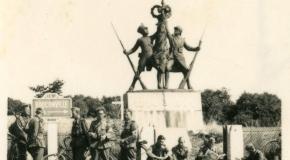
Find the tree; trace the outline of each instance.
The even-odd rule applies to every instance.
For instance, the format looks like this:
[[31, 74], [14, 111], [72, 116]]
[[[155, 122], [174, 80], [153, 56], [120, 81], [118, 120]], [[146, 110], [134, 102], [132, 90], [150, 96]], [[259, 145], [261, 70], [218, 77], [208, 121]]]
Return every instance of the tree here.
[[61, 95], [62, 91], [62, 88], [64, 84], [64, 81], [62, 80], [56, 79], [56, 80], [46, 86], [44, 85], [38, 85], [35, 87], [29, 87], [29, 89], [30, 89], [36, 93], [35, 97], [39, 98], [43, 97], [46, 93], [58, 93], [56, 94]]
[[234, 117], [234, 122], [237, 123], [242, 124], [246, 126], [276, 126], [280, 125], [281, 117], [281, 100], [275, 95], [267, 93], [259, 94], [256, 93], [254, 94], [244, 92], [239, 98], [236, 103], [237, 110], [237, 114], [235, 118]]
[[8, 115], [12, 115], [16, 112], [23, 112], [24, 110], [24, 106], [27, 105], [19, 100], [16, 100], [9, 97], [8, 98]]
[[208, 89], [204, 90], [201, 94], [202, 100], [202, 106], [204, 122], [207, 124], [215, 121], [219, 124], [222, 124], [228, 121], [226, 118], [225, 113], [226, 112], [232, 111], [232, 107], [234, 103], [230, 100], [230, 96], [225, 88], [220, 89], [222, 90], [212, 90]]

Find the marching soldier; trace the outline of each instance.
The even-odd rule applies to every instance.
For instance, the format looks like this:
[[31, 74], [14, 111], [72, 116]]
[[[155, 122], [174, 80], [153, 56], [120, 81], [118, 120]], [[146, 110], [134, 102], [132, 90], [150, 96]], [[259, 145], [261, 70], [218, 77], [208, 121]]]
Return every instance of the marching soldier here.
[[73, 160], [85, 160], [85, 153], [88, 147], [88, 138], [87, 134], [88, 132], [88, 128], [87, 123], [84, 118], [81, 118], [80, 113], [80, 109], [76, 107], [73, 107], [72, 110], [72, 114], [74, 119], [71, 132], [72, 140], [71, 144], [72, 148], [73, 156]]
[[121, 154], [120, 159], [125, 160], [136, 160], [136, 155], [137, 145], [136, 147], [138, 135], [137, 130], [137, 125], [135, 121], [131, 120], [131, 116], [132, 112], [130, 110], [126, 110], [124, 114], [124, 120], [125, 120], [124, 124], [124, 128], [121, 134]]
[[44, 136], [45, 131], [44, 130], [44, 121], [42, 117], [43, 116], [43, 112], [42, 108], [37, 108], [35, 114], [36, 114], [35, 117], [30, 120], [28, 124], [28, 128], [27, 132], [28, 136], [28, 150], [31, 155], [33, 158], [33, 160], [41, 160], [43, 157], [45, 145]]
[[128, 51], [126, 50], [124, 50], [124, 54], [130, 55], [131, 54], [135, 52], [139, 47], [141, 48], [141, 52], [139, 55], [139, 59], [137, 72], [135, 76], [129, 89], [129, 91], [133, 91], [135, 84], [138, 79], [138, 78], [140, 75], [145, 69], [150, 71], [152, 68], [152, 57], [153, 51], [152, 47], [153, 47], [152, 41], [152, 37], [148, 36], [149, 32], [148, 31], [148, 27], [147, 27], [142, 24], [138, 27], [137, 32], [139, 33], [143, 36], [142, 37], [138, 39], [133, 48]]
[[176, 160], [187, 160], [188, 158], [188, 148], [184, 145], [185, 141], [182, 137], [179, 137], [178, 140], [178, 145], [176, 145], [176, 146], [172, 148], [173, 159]]
[[165, 144], [165, 137], [163, 135], [159, 135], [157, 138], [157, 142], [154, 144], [146, 151], [148, 156], [147, 160], [170, 160], [170, 153], [168, 149]]
[[112, 148], [114, 144], [113, 140], [115, 139], [114, 136], [113, 131], [109, 123], [106, 118], [105, 110], [102, 106], [97, 109], [97, 119], [93, 121], [92, 122], [90, 126], [89, 133], [90, 139], [91, 137], [91, 142], [90, 146], [91, 150], [92, 160], [114, 160], [115, 158], [111, 152], [111, 148]]
[[21, 112], [19, 111], [15, 113], [16, 120], [15, 121], [9, 128], [9, 130], [10, 134], [11, 134], [17, 138], [16, 142], [17, 146], [18, 154], [17, 160], [26, 160], [27, 158], [27, 153], [26, 155], [27, 149], [27, 138], [26, 127], [30, 119], [30, 109], [28, 105], [25, 105], [24, 107], [24, 111], [21, 115]]
[[[175, 70], [181, 70], [184, 76], [184, 77], [188, 74], [189, 70], [186, 64], [186, 62], [183, 53], [183, 48], [184, 48], [189, 51], [199, 51], [200, 49], [200, 47], [195, 47], [195, 48], [188, 45], [183, 37], [181, 37], [182, 32], [182, 28], [179, 26], [174, 27], [174, 34], [172, 35], [170, 34], [166, 24], [167, 34], [170, 44], [170, 54], [169, 58], [168, 67], [167, 65], [168, 70], [172, 70], [172, 68], [175, 68]], [[188, 89], [192, 89], [189, 78], [188, 80], [187, 78], [187, 83]]]

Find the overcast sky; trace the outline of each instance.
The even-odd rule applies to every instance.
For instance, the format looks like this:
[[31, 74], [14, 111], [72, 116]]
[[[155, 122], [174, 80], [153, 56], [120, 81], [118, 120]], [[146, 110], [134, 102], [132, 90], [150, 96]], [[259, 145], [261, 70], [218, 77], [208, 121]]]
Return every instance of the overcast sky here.
[[[0, 49], [0, 59], [7, 67], [5, 71], [8, 75], [5, 85], [8, 89], [8, 96], [28, 102], [33, 98], [33, 94], [27, 87], [39, 84], [47, 84], [58, 78], [65, 81], [64, 90], [64, 95], [82, 94], [91, 96], [114, 95], [123, 94], [128, 88], [133, 77], [133, 73], [126, 58], [122, 53], [122, 49], [113, 32], [109, 22], [114, 23], [127, 49], [131, 48], [140, 35], [136, 31], [137, 26], [142, 22], [149, 27], [151, 33], [156, 31], [156, 20], [151, 17], [150, 12], [151, 6], [161, 2], [157, 0], [145, 0], [141, 1], [131, 0], [122, 1], [106, 0], [88, 0], [84, 1], [72, 0], [37, 0], [15, 1], [5, 1], [5, 8], [3, 8], [4, 21], [2, 45]], [[281, 97], [287, 94], [281, 90], [290, 79], [288, 75], [290, 58], [289, 49], [289, 32], [284, 32], [289, 28], [289, 23], [282, 15], [286, 14], [285, 5], [275, 1], [245, 0], [221, 0], [217, 1], [209, 0], [169, 0], [165, 1], [172, 7], [172, 16], [169, 20], [170, 31], [176, 25], [181, 25], [184, 31], [183, 35], [190, 45], [197, 45], [205, 24], [208, 23], [201, 50], [191, 75], [191, 80], [196, 90], [202, 90], [207, 88], [216, 89], [227, 87], [234, 100], [244, 91], [261, 93], [265, 91], [276, 94]], [[142, 74], [143, 80], [149, 88], [156, 88], [156, 71]], [[171, 74], [170, 88], [177, 86], [182, 77], [181, 74]], [[193, 57], [191, 52], [184, 51], [188, 65]], [[131, 56], [136, 66], [138, 51]], [[137, 84], [137, 89], [141, 87]]]

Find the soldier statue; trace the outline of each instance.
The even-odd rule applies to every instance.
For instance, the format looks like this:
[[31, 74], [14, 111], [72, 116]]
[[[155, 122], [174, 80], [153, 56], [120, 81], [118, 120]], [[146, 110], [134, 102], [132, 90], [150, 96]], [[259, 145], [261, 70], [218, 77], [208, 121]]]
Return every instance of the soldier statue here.
[[153, 63], [152, 60], [153, 49], [152, 40], [152, 36], [148, 36], [149, 32], [148, 31], [148, 27], [144, 26], [144, 24], [142, 24], [138, 27], [137, 32], [139, 33], [143, 36], [137, 40], [133, 48], [127, 51], [128, 50], [124, 50], [124, 54], [125, 54], [129, 55], [133, 53], [140, 47], [141, 49], [141, 53], [139, 53], [139, 59], [138, 68], [136, 73], [130, 86], [129, 91], [133, 91], [134, 89], [134, 87], [141, 73], [142, 72], [146, 69], [148, 71], [150, 71], [152, 68]]
[[[158, 89], [168, 89], [169, 79], [169, 72], [181, 72], [184, 77], [182, 81], [179, 86], [179, 89], [183, 89], [185, 84], [187, 84], [188, 89], [192, 89], [189, 78], [197, 53], [200, 49], [201, 39], [198, 47], [192, 47], [187, 44], [185, 40], [181, 35], [182, 31], [181, 27], [177, 26], [174, 29], [174, 33], [175, 34], [171, 35], [167, 28], [167, 21], [171, 16], [172, 12], [170, 6], [165, 4], [163, 0], [162, 0], [160, 5], [154, 5], [151, 9], [151, 13], [152, 17], [157, 19], [157, 27], [156, 32], [152, 35], [148, 37], [148, 29], [145, 25], [141, 25], [137, 28], [138, 33], [142, 34], [142, 37], [138, 39], [136, 43], [132, 49], [127, 51], [124, 46], [117, 33], [113, 25], [112, 26], [119, 41], [126, 55], [135, 74], [134, 78], [128, 91], [133, 91], [135, 84], [139, 79], [141, 85], [143, 89], [147, 89], [140, 77], [141, 72], [145, 70], [145, 67], [149, 72], [153, 66], [157, 71], [157, 84]], [[138, 65], [138, 70], [136, 71], [133, 64], [131, 60], [128, 56], [136, 51], [140, 47], [142, 51], [139, 55], [140, 59]], [[191, 63], [189, 68], [186, 64], [185, 59], [183, 53], [183, 47], [187, 50], [196, 52], [194, 59]]]
[[[189, 51], [199, 51], [200, 49], [200, 47], [192, 47], [186, 43], [185, 39], [181, 36], [182, 32], [182, 28], [179, 26], [174, 27], [174, 34], [172, 34], [172, 36], [168, 30], [167, 24], [166, 26], [167, 34], [170, 44], [170, 54], [169, 59], [167, 63], [167, 71], [171, 71], [174, 70], [181, 71], [183, 74], [185, 78], [189, 71], [189, 70], [186, 64], [185, 59], [183, 53], [183, 48], [184, 48]], [[189, 78], [186, 81], [188, 89], [192, 89]], [[168, 83], [168, 80], [165, 81]], [[170, 77], [165, 77], [168, 78]], [[167, 83], [166, 86], [168, 85]]]

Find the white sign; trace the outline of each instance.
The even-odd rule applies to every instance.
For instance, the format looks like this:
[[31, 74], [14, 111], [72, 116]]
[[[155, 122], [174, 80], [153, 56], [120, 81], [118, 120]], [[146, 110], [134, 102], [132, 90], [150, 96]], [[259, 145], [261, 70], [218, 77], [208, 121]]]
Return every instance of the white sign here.
[[71, 117], [72, 99], [70, 98], [63, 98], [55, 94], [48, 94], [43, 97], [45, 98], [39, 98], [33, 99], [32, 104], [32, 112], [34, 115], [36, 108], [42, 108], [44, 112], [44, 117]]

